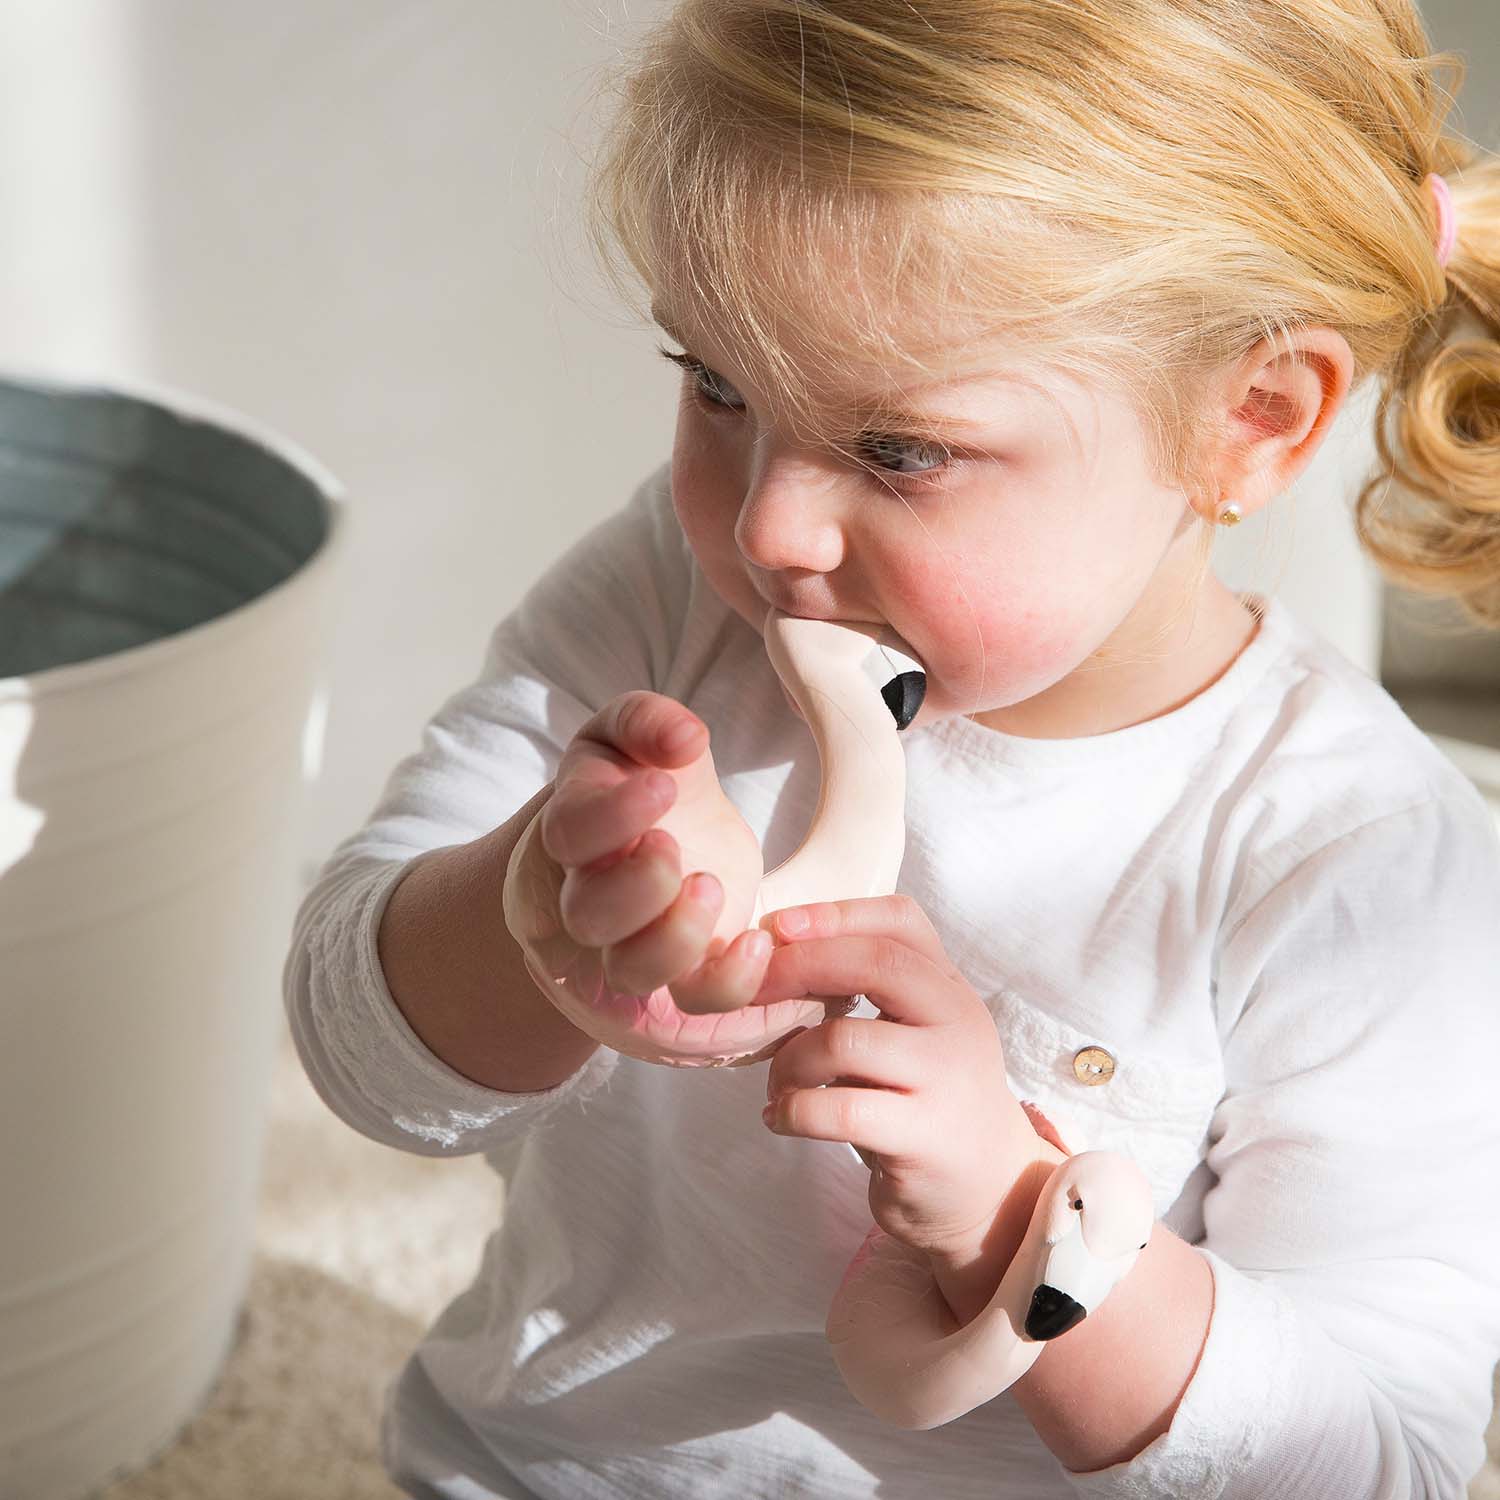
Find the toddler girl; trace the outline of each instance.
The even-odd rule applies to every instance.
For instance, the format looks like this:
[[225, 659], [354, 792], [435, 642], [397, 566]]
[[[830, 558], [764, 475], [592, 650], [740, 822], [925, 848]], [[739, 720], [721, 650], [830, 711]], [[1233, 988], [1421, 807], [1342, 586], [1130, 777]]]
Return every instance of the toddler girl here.
[[[590, 201], [598, 243], [623, 245], [684, 377], [673, 456], [542, 575], [493, 633], [479, 677], [443, 702], [363, 827], [335, 848], [299, 909], [284, 978], [298, 1052], [328, 1107], [373, 1140], [431, 1156], [482, 1152], [508, 1178], [504, 1217], [469, 1288], [438, 1318], [389, 1390], [382, 1447], [390, 1474], [415, 1497], [1038, 1500], [1048, 1497], [1451, 1497], [1480, 1465], [1500, 1334], [1500, 1107], [1500, 846], [1482, 798], [1381, 689], [1270, 595], [1231, 593], [1208, 566], [1214, 530], [1275, 503], [1312, 459], [1353, 387], [1378, 379], [1381, 469], [1358, 496], [1359, 536], [1391, 577], [1499, 626], [1500, 169], [1442, 131], [1450, 102], [1410, 0], [679, 0], [631, 58]], [[829, 1303], [872, 1221], [922, 1254], [958, 1326], [987, 1304], [1037, 1203], [1036, 1150], [1020, 1101], [1143, 1168], [1158, 1219], [1131, 1272], [1000, 1397], [925, 1432], [880, 1422], [843, 1385], [824, 1333]], [[926, 667], [926, 699], [906, 732], [906, 852], [896, 896], [817, 904], [807, 926], [709, 942], [724, 890], [654, 825], [705, 756], [774, 868], [801, 842], [819, 798], [818, 759], [767, 658], [760, 628], [768, 610], [889, 626]], [[787, 1039], [766, 1068], [678, 1069], [626, 1058], [573, 1027], [530, 979], [501, 909], [509, 853], [534, 817], [565, 876], [563, 917], [617, 986], [716, 1009], [789, 996], [883, 995]], [[1448, 348], [1460, 315], [1484, 336]]]

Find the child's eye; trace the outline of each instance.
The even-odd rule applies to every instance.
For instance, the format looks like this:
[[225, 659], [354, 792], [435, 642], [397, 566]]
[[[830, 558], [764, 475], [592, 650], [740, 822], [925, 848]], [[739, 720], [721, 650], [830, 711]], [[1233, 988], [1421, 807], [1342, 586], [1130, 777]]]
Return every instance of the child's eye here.
[[[857, 444], [860, 467], [869, 470], [868, 463], [878, 465], [872, 475], [879, 483], [898, 490], [918, 490], [935, 488], [935, 477], [949, 477], [962, 465], [943, 444], [924, 439], [879, 433], [868, 433], [861, 436]], [[692, 380], [691, 397], [702, 407], [713, 412], [737, 414], [744, 408], [711, 392], [706, 382], [722, 382], [721, 376], [690, 355], [672, 353], [658, 345], [658, 353], [688, 372]], [[935, 460], [931, 466], [914, 473], [883, 465], [902, 461], [896, 455], [918, 453]], [[731, 392], [734, 388], [723, 383]]]
[[[702, 405], [711, 409], [738, 413], [743, 407], [709, 393], [706, 381], [719, 382], [723, 379], [701, 362], [686, 354], [674, 354], [658, 346], [658, 351], [663, 357], [687, 371], [692, 381], [692, 397]], [[723, 382], [729, 390], [734, 389]]]
[[903, 451], [908, 454], [915, 452], [932, 461], [932, 466], [914, 473], [898, 469], [891, 470], [888, 476], [883, 470], [877, 477], [883, 479], [890, 477], [920, 484], [929, 481], [929, 476], [941, 473], [950, 473], [956, 464], [949, 450], [941, 444], [917, 438], [904, 438], [887, 434], [871, 434], [861, 439], [860, 447], [863, 455], [873, 455], [877, 463], [899, 462], [895, 455]]

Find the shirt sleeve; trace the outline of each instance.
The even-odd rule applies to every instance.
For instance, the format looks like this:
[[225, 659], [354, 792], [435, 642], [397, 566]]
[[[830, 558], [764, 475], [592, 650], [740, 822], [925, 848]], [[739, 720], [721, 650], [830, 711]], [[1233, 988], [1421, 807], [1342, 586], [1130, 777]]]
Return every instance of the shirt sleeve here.
[[1354, 1500], [1459, 1500], [1482, 1461], [1500, 1338], [1500, 1124], [1494, 1074], [1500, 1038], [1500, 843], [1478, 793], [1435, 798], [1371, 821], [1306, 857], [1234, 926], [1221, 946], [1216, 995], [1226, 1061], [1226, 1091], [1209, 1129], [1207, 1161], [1217, 1179], [1205, 1198], [1202, 1252], [1212, 1268], [1215, 1300], [1204, 1349], [1169, 1429], [1128, 1462], [1067, 1477], [1079, 1496], [1251, 1500], [1338, 1496]]
[[423, 729], [421, 748], [397, 762], [367, 823], [334, 848], [299, 903], [282, 974], [283, 999], [295, 1045], [310, 1082], [328, 1107], [356, 1130], [379, 1142], [420, 1155], [458, 1156], [507, 1145], [566, 1103], [582, 1103], [602, 1086], [618, 1062], [618, 1053], [601, 1046], [575, 1074], [552, 1089], [514, 1094], [489, 1089], [454, 1070], [424, 1046], [393, 1000], [379, 964], [376, 938], [385, 903], [407, 870], [439, 849], [471, 841], [505, 822], [554, 776], [564, 750], [582, 724], [616, 695], [664, 681], [686, 606], [690, 575], [685, 543], [670, 511], [668, 464], [644, 480], [626, 505], [584, 535], [546, 570], [492, 632], [478, 677], [446, 700]]

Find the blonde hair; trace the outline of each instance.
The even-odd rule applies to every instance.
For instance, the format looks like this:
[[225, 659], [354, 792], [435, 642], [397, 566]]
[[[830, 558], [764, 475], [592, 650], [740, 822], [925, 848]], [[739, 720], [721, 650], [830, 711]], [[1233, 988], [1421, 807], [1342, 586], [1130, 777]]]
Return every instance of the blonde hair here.
[[[1355, 518], [1361, 541], [1389, 578], [1414, 590], [1454, 598], [1471, 621], [1500, 628], [1500, 347], [1493, 338], [1446, 345], [1462, 313], [1500, 330], [1500, 162], [1442, 130], [1466, 69], [1457, 53], [1434, 54], [1410, 0], [681, 0], [625, 54], [612, 81], [618, 102], [588, 184], [586, 226], [607, 275], [628, 303], [642, 282], [655, 303], [714, 332], [801, 440], [833, 442], [848, 424], [838, 396], [852, 365], [933, 380], [993, 366], [997, 350], [1020, 371], [1047, 368], [1100, 382], [1126, 397], [1141, 418], [1156, 475], [1218, 510], [1208, 463], [1223, 439], [1208, 377], [1259, 342], [1325, 324], [1348, 340], [1355, 378], [1382, 377], [1376, 436], [1383, 469], [1359, 492]], [[1435, 224], [1423, 178], [1452, 174], [1461, 232], [1445, 275], [1434, 254]], [[794, 364], [784, 350], [789, 329], [805, 352]], [[1206, 567], [1214, 528], [1202, 525], [1200, 559]], [[1393, 407], [1399, 415], [1396, 454], [1386, 432]], [[903, 431], [924, 436], [892, 401]]]

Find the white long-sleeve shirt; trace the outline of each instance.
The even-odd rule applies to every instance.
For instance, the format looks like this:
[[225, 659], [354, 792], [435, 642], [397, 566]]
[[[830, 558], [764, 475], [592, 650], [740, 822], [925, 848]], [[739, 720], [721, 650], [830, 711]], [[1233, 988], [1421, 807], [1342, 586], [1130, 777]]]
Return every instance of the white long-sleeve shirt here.
[[[677, 1070], [600, 1050], [556, 1089], [508, 1095], [472, 1082], [425, 1049], [394, 1004], [377, 962], [376, 929], [391, 888], [423, 853], [490, 832], [551, 778], [582, 722], [621, 691], [647, 687], [681, 700], [706, 722], [723, 786], [776, 867], [806, 834], [820, 774], [810, 730], [788, 707], [759, 636], [715, 596], [676, 525], [665, 465], [546, 571], [492, 634], [479, 677], [443, 702], [363, 827], [336, 847], [300, 906], [283, 976], [288, 1014], [308, 1076], [332, 1111], [373, 1140], [427, 1155], [483, 1152], [508, 1179], [504, 1214], [472, 1286], [444, 1311], [391, 1386], [382, 1433], [386, 1466], [414, 1495], [579, 1500], [1139, 1497], [1354, 1500], [1458, 1497], [1481, 1463], [1500, 1328], [1500, 845], [1483, 799], [1378, 686], [1273, 598], [1259, 598], [1260, 629], [1222, 677], [1176, 711], [1112, 733], [1070, 740], [1016, 738], [961, 717], [907, 732], [907, 845], [898, 888], [921, 904], [1000, 1029], [1012, 1089], [1080, 1130], [1083, 1145], [1125, 1150], [1147, 1171], [1162, 1220], [1203, 1254], [1213, 1271], [1214, 1309], [1202, 1356], [1168, 1430], [1130, 1461], [1088, 1474], [1067, 1473], [1007, 1395], [926, 1433], [883, 1425], [844, 1388], [822, 1334], [829, 1301], [870, 1224], [867, 1171], [844, 1144], [773, 1135], [761, 1122], [765, 1067]], [[1117, 1064], [1107, 1084], [1080, 1082], [1072, 1059], [1085, 1046], [1103, 1047]]]

